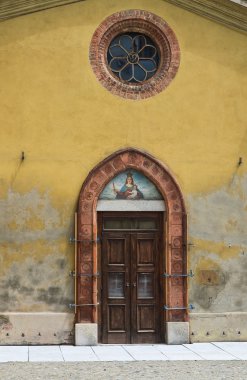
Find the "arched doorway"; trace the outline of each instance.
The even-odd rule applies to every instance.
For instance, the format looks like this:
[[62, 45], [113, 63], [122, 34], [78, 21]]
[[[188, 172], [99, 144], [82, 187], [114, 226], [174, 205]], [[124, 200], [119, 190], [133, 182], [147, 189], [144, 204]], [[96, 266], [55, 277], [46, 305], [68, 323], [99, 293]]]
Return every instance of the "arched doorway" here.
[[172, 328], [171, 323], [186, 322], [188, 318], [187, 309], [187, 278], [183, 275], [187, 273], [186, 215], [184, 201], [179, 187], [169, 170], [160, 162], [145, 152], [132, 148], [128, 148], [114, 153], [98, 165], [90, 172], [83, 185], [80, 193], [78, 207], [77, 239], [78, 243], [77, 266], [77, 296], [76, 321], [82, 331], [83, 324], [96, 326], [101, 325], [102, 332], [102, 301], [100, 291], [103, 285], [101, 269], [102, 263], [98, 256], [103, 245], [102, 236], [97, 215], [97, 207], [99, 196], [105, 187], [117, 174], [129, 169], [136, 170], [144, 175], [157, 187], [165, 202], [166, 214], [162, 221], [159, 225], [161, 229], [162, 242], [159, 260], [164, 264], [157, 264], [156, 278], [158, 275], [161, 289], [159, 302], [159, 323], [161, 327], [159, 333], [161, 338], [157, 341], [164, 341], [166, 335], [162, 331], [164, 326]]

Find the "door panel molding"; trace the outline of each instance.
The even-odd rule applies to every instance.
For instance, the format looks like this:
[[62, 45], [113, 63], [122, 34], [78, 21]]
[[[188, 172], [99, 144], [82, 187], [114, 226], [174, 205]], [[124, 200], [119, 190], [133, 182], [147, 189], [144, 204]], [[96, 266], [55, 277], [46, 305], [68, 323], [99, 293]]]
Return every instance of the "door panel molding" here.
[[[162, 272], [164, 271], [164, 267], [161, 263], [159, 245], [161, 245], [160, 239], [162, 228], [162, 213], [153, 214], [154, 223], [158, 228], [154, 231], [142, 231], [138, 232], [134, 230], [112, 231], [102, 229], [102, 248], [99, 253], [98, 260], [101, 261], [101, 285], [99, 281], [101, 291], [100, 308], [101, 312], [100, 339], [101, 343], [116, 343], [120, 344], [139, 343], [159, 343], [163, 340], [161, 332], [163, 319], [162, 316], [162, 288], [160, 285]], [[125, 241], [123, 253], [120, 246], [114, 246], [116, 257], [118, 251], [124, 265], [118, 265], [111, 262], [111, 256], [109, 253], [112, 249], [111, 244], [114, 244], [114, 235], [120, 241]], [[127, 219], [133, 219], [133, 224], [138, 224], [141, 219], [146, 219], [133, 213], [129, 213]], [[103, 218], [102, 226], [105, 226], [104, 220], [109, 217], [109, 213], [104, 213], [98, 216]], [[141, 242], [149, 242], [151, 243], [142, 250]], [[131, 227], [131, 223], [123, 223], [123, 226]], [[142, 262], [139, 261], [140, 254], [139, 249], [141, 249]], [[118, 213], [119, 220], [122, 213]], [[149, 265], [145, 265], [148, 261]]]

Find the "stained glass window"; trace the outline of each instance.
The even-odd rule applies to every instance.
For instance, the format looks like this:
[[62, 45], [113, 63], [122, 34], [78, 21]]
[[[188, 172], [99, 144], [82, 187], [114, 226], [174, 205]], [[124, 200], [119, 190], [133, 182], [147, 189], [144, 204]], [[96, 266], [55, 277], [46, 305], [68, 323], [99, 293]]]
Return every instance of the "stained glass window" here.
[[108, 49], [107, 55], [107, 59], [110, 70], [122, 81], [132, 83], [138, 83], [143, 82], [151, 78], [157, 71], [159, 64], [159, 54], [156, 46], [152, 39], [145, 35], [136, 33], [120, 34], [112, 40]]

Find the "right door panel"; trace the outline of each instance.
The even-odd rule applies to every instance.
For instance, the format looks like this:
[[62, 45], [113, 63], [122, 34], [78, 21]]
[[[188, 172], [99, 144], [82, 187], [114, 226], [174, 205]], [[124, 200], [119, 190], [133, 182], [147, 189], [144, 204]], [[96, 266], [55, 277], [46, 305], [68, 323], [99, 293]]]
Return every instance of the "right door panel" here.
[[158, 242], [158, 237], [156, 232], [146, 232], [144, 233], [140, 233], [132, 234], [131, 239], [131, 257], [131, 272], [132, 282], [131, 303], [132, 307], [131, 330], [131, 337], [132, 343], [154, 343], [159, 341], [160, 331], [160, 305], [159, 282], [159, 265]]

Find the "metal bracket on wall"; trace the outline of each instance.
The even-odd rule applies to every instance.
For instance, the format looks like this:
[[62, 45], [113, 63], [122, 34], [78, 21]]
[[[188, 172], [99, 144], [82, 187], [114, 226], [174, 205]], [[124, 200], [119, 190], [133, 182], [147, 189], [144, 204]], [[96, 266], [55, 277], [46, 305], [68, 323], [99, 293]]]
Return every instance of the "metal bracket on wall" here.
[[174, 310], [192, 310], [196, 308], [191, 304], [190, 304], [186, 307], [169, 307], [165, 305], [163, 306], [163, 310], [169, 311]]
[[163, 273], [161, 276], [165, 278], [183, 277], [193, 277], [194, 275], [194, 274], [191, 269], [188, 274], [173, 274]]
[[95, 306], [95, 307], [99, 305], [101, 303], [97, 303], [95, 304], [69, 304], [69, 306], [68, 304], [69, 308], [79, 307], [90, 306]]
[[74, 237], [70, 237], [69, 241], [70, 243], [85, 242], [96, 243], [101, 241], [100, 237], [99, 236], [96, 240], [86, 239], [81, 239], [81, 240], [73, 238]]
[[99, 272], [94, 274], [80, 273], [75, 273], [75, 271], [70, 271], [69, 274], [70, 277], [99, 277], [100, 275], [100, 273]]

